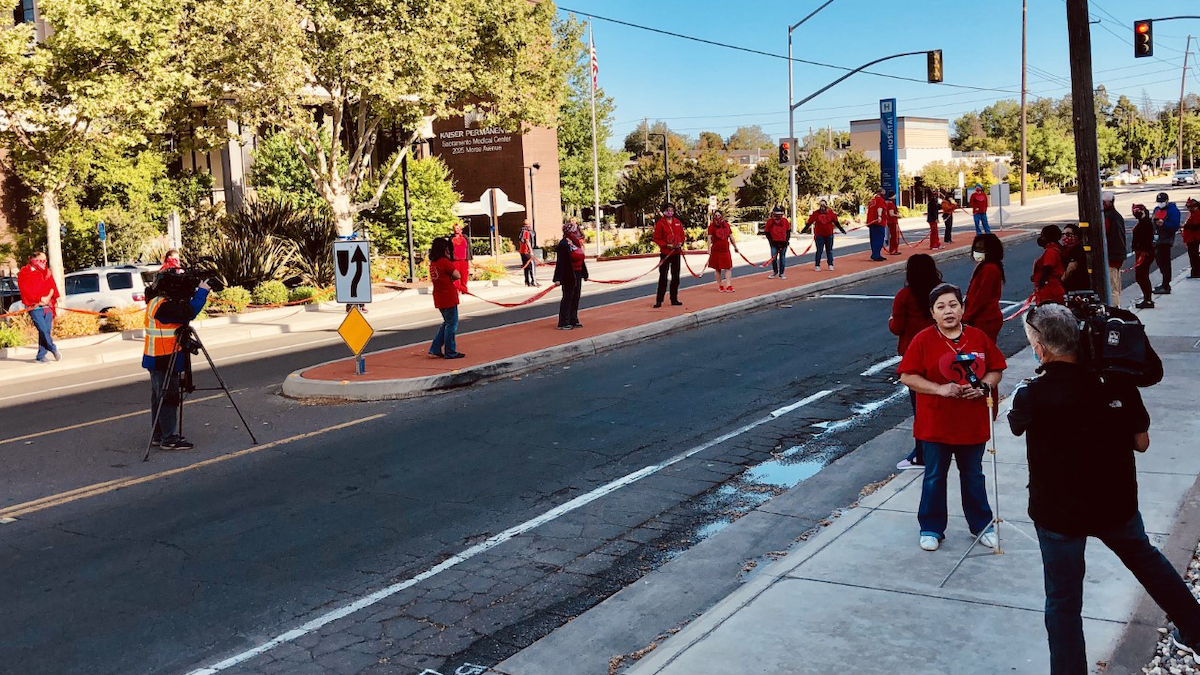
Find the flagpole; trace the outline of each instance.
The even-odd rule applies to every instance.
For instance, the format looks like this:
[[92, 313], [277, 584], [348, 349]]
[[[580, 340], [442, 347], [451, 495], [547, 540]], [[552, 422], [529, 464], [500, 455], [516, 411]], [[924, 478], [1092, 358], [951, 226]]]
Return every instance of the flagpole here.
[[596, 90], [598, 86], [598, 69], [592, 31], [592, 24], [589, 20], [589, 46], [591, 79], [593, 83], [591, 90], [591, 112], [593, 156], [594, 206], [594, 215], [596, 226], [596, 254], [598, 259], [601, 252], [601, 222], [599, 180], [596, 112]]

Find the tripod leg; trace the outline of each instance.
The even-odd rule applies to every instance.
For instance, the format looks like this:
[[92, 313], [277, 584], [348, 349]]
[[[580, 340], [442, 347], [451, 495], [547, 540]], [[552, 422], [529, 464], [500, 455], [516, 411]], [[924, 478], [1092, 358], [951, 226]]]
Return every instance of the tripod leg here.
[[257, 446], [258, 442], [249, 425], [242, 414], [206, 348], [199, 339], [199, 338], [192, 329], [191, 336], [195, 341], [204, 355], [212, 372], [217, 380], [219, 385], [226, 395], [251, 439], [253, 444]]
[[169, 358], [167, 371], [168, 376], [159, 393], [158, 401], [153, 412], [151, 430], [151, 437], [148, 441], [142, 461], [148, 461], [153, 445], [153, 438], [154, 432], [158, 425], [163, 404], [172, 380], [170, 374], [176, 365], [178, 356], [178, 349]]

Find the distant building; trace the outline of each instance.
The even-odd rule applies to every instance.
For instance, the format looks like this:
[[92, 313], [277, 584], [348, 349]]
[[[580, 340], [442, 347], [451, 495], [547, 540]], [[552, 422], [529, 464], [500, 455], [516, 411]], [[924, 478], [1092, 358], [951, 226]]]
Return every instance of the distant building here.
[[[898, 117], [897, 122], [897, 147], [900, 169], [911, 175], [918, 175], [927, 164], [936, 161], [950, 162], [954, 159], [949, 136], [949, 120], [943, 119], [915, 117]], [[880, 120], [876, 118], [868, 120], [857, 120], [850, 123], [851, 149], [861, 151], [869, 158], [880, 161]]]

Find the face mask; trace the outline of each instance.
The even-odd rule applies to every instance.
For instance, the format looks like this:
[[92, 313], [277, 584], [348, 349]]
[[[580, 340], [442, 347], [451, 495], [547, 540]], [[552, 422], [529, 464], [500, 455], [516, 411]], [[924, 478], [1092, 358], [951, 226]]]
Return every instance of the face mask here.
[[972, 254], [973, 259], [977, 262], [983, 262], [985, 258], [985, 253], [977, 251], [973, 251]]
[[1037, 353], [1035, 349], [1034, 352], [1035, 362], [1040, 365], [1042, 362], [1040, 357]]
[[1062, 242], [1065, 246], [1070, 247], [1074, 246], [1078, 242], [1077, 238], [1073, 236], [1068, 235], [1063, 237]]
[[47, 267], [47, 262], [44, 260], [37, 259], [39, 260], [31, 260], [30, 263], [35, 270], [44, 271]]

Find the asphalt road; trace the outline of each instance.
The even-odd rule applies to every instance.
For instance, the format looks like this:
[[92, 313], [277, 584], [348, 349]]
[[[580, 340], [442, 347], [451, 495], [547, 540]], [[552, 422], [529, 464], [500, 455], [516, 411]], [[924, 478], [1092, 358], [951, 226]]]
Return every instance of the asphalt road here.
[[[728, 507], [712, 497], [744, 469], [817, 435], [814, 424], [845, 419], [856, 406], [890, 398], [893, 402], [823, 447], [824, 462], [842, 455], [910, 414], [887, 370], [865, 378], [864, 370], [894, 354], [895, 340], [886, 329], [889, 301], [902, 282], [895, 273], [838, 293], [866, 297], [811, 299], [498, 383], [415, 401], [333, 406], [302, 405], [278, 396], [278, 382], [294, 368], [342, 355], [340, 347], [302, 348], [222, 368], [257, 433], [270, 442], [311, 433], [253, 454], [38, 511], [2, 527], [0, 657], [6, 671], [28, 675], [185, 673], [263, 642], [329, 609], [429, 569], [448, 558], [622, 476], [668, 459], [764, 414], [826, 389], [835, 393], [735, 448], [718, 445], [708, 457], [723, 466], [689, 464], [663, 489], [618, 490], [595, 501], [603, 516], [587, 522], [566, 515], [384, 602], [393, 612], [360, 655], [289, 672], [371, 672], [376, 666], [420, 671], [466, 655], [494, 663], [542, 636], [681, 550]], [[80, 485], [159, 471], [248, 446], [231, 410], [216, 398], [188, 407], [188, 433], [202, 449], [191, 455], [162, 455], [146, 466], [138, 462], [147, 421], [133, 416], [0, 445], [6, 459], [5, 505]], [[119, 375], [96, 371], [89, 385], [0, 408], [6, 439], [139, 411], [146, 397], [144, 381], [102, 381]], [[1005, 300], [1022, 301], [1036, 247], [1029, 241], [1008, 252]], [[464, 321], [463, 332], [546, 313], [534, 309]], [[945, 279], [966, 286], [972, 265], [965, 255], [943, 266]], [[428, 336], [400, 330], [380, 337], [381, 346], [406, 344]], [[1006, 354], [1024, 346], [1019, 328], [1008, 326], [1000, 339]], [[77, 380], [47, 378], [46, 388], [76, 386]], [[272, 672], [250, 661], [239, 672]]]

